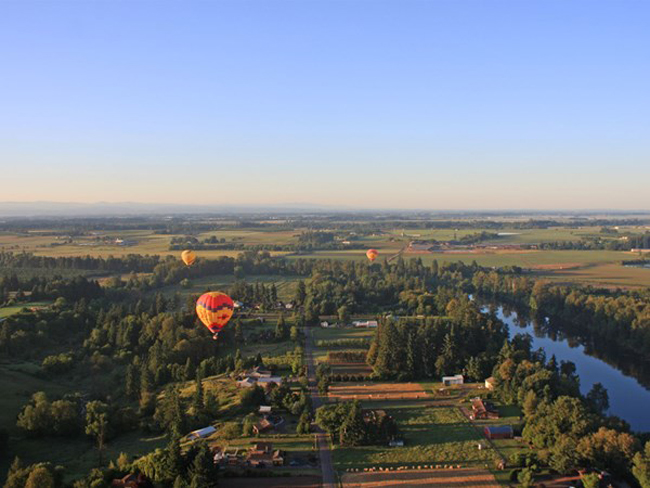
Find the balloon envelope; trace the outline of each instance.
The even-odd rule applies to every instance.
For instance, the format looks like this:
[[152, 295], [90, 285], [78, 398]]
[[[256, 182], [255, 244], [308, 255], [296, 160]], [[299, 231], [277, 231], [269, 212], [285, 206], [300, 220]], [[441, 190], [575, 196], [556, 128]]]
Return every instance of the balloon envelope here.
[[234, 307], [233, 300], [227, 295], [221, 292], [209, 292], [204, 294], [197, 300], [196, 309], [196, 313], [201, 321], [213, 334], [217, 334], [228, 322], [233, 315]]
[[186, 250], [182, 252], [181, 257], [181, 258], [185, 264], [189, 266], [193, 264], [196, 258], [196, 257], [195, 253], [191, 250]]
[[379, 254], [377, 250], [373, 249], [369, 249], [366, 254], [367, 258], [372, 262], [375, 260], [378, 255]]

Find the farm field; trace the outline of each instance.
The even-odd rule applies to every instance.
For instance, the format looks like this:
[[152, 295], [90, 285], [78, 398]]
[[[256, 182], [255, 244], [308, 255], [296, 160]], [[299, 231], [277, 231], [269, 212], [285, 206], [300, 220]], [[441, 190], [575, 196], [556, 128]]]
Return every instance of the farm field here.
[[359, 473], [345, 473], [342, 477], [343, 488], [378, 488], [400, 486], [408, 487], [415, 486], [439, 486], [443, 488], [471, 488], [475, 487], [494, 488], [501, 486], [489, 471], [482, 469], [422, 469], [424, 470]]
[[[179, 285], [168, 286], [156, 291], [169, 296], [179, 293], [182, 296], [204, 293], [205, 291], [219, 289], [225, 291], [238, 280], [232, 275], [212, 275], [190, 280], [189, 287], [183, 287]], [[288, 301], [294, 299], [297, 282], [304, 278], [297, 276], [257, 275], [251, 275], [244, 278], [247, 283], [252, 284], [259, 282], [268, 285], [275, 284], [279, 300]]]
[[219, 486], [225, 488], [321, 488], [321, 480], [320, 476], [299, 475], [293, 475], [289, 477], [279, 477], [275, 478], [271, 477], [259, 478], [223, 478], [219, 480]]
[[416, 383], [378, 383], [371, 382], [367, 383], [341, 383], [330, 386], [328, 396], [328, 400], [343, 401], [362, 400], [373, 401], [396, 400], [418, 400], [430, 397], [420, 384]]
[[392, 407], [386, 407], [388, 413], [394, 417], [405, 441], [404, 447], [367, 446], [350, 448], [338, 448], [333, 451], [334, 462], [339, 472], [354, 468], [375, 467], [391, 467], [396, 468], [402, 466], [417, 467], [417, 465], [460, 464], [464, 467], [470, 466], [492, 466], [496, 455], [492, 449], [478, 450], [476, 446], [483, 437], [467, 421], [455, 407], [439, 406], [401, 406], [397, 404]]
[[[650, 270], [627, 268], [620, 265], [621, 261], [636, 257], [627, 252], [598, 250], [593, 251], [480, 249], [475, 251], [441, 252], [431, 253], [403, 252], [404, 259], [419, 258], [427, 265], [436, 260], [440, 263], [459, 262], [471, 263], [475, 261], [480, 265], [490, 267], [515, 266], [543, 271], [546, 277], [557, 282], [577, 282], [602, 286], [641, 287], [650, 286]], [[47, 256], [122, 256], [134, 254], [178, 255], [179, 251], [169, 249], [171, 238], [184, 236], [179, 234], [171, 235], [155, 234], [150, 230], [97, 231], [95, 236], [83, 236], [70, 243], [49, 234], [57, 229], [42, 229], [25, 233], [0, 232], [0, 251], [27, 252]], [[602, 236], [598, 227], [554, 227], [546, 229], [480, 229], [407, 229], [394, 229], [357, 237], [357, 241], [380, 252], [379, 260], [394, 256], [412, 240], [423, 239], [449, 240], [484, 231], [504, 234], [483, 244], [526, 244], [557, 241], [576, 241], [588, 236]], [[228, 229], [194, 234], [197, 239], [216, 237], [227, 242], [250, 246], [295, 244], [304, 228], [288, 229]], [[311, 258], [366, 262], [365, 252], [361, 250], [332, 250], [295, 253], [280, 251], [269, 251], [273, 256], [285, 256], [289, 259]], [[210, 250], [197, 252], [199, 257], [210, 259], [222, 256], [237, 257], [242, 250]], [[135, 245], [123, 246], [96, 241], [103, 236], [133, 241]], [[619, 232], [643, 233], [648, 229], [621, 226]], [[60, 275], [87, 274], [73, 270], [61, 270]], [[38, 277], [38, 270], [31, 274]]]

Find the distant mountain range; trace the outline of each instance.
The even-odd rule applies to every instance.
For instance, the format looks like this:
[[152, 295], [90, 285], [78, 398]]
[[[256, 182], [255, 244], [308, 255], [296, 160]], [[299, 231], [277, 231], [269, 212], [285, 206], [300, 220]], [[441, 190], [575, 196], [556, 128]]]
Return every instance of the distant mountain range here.
[[263, 205], [206, 205], [121, 202], [107, 202], [83, 203], [36, 201], [38, 202], [0, 202], [0, 217], [104, 217], [160, 215], [253, 214], [303, 214], [326, 213], [371, 213], [384, 215], [389, 214], [428, 214], [440, 216], [453, 216], [462, 217], [498, 215], [529, 216], [551, 216], [592, 217], [610, 215], [648, 217], [650, 210], [618, 210], [596, 209], [564, 210], [505, 209], [501, 210], [461, 209], [456, 210], [416, 209], [365, 209], [348, 206], [323, 205], [306, 203], [298, 203]]

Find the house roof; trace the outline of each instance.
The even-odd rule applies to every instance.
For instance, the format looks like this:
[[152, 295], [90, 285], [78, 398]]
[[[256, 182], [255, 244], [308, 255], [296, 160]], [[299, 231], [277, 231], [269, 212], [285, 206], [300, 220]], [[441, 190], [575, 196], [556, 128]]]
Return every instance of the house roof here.
[[211, 426], [210, 426], [190, 432], [189, 436], [195, 436], [202, 437], [207, 436], [215, 432], [217, 432], [216, 431], [215, 427]]

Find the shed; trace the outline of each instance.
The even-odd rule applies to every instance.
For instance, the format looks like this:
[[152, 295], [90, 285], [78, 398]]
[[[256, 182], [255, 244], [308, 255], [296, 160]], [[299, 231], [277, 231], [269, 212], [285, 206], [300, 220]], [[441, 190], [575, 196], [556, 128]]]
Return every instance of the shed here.
[[495, 387], [494, 386], [495, 381], [494, 377], [490, 377], [486, 379], [485, 380], [485, 388], [491, 390]]
[[456, 385], [460, 385], [464, 384], [464, 379], [463, 375], [459, 374], [452, 376], [443, 376], [442, 378], [442, 382], [445, 386]]
[[216, 432], [216, 428], [212, 426], [209, 426], [204, 428], [193, 431], [186, 435], [186, 439], [189, 440], [195, 440], [201, 438], [207, 437], [215, 432]]

